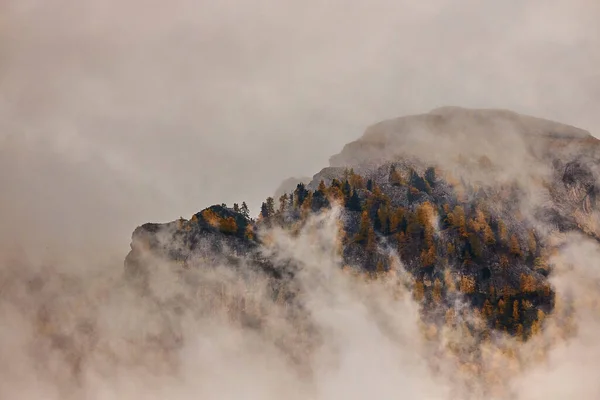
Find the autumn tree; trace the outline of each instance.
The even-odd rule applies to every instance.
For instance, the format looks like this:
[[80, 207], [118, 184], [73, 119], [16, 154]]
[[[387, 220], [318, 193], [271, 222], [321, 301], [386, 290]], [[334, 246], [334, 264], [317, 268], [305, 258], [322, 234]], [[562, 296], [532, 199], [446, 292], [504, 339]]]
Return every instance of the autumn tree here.
[[434, 302], [434, 303], [438, 304], [438, 305], [442, 303], [442, 282], [437, 278], [436, 278], [433, 285], [432, 298]]
[[354, 173], [353, 168], [352, 170], [351, 168], [350, 173], [348, 180], [350, 184], [353, 189], [364, 189], [365, 187], [365, 182], [363, 177], [359, 175]]
[[519, 302], [518, 300], [514, 300], [513, 304], [512, 315], [513, 320], [515, 324], [519, 322], [520, 321]]
[[529, 275], [522, 273], [520, 276], [520, 283], [521, 291], [525, 293], [531, 293], [536, 291], [537, 287], [535, 278], [531, 275]]
[[329, 201], [330, 202], [341, 205], [341, 204], [345, 204], [345, 197], [343, 192], [340, 183], [340, 185], [333, 185], [329, 188], [327, 192], [327, 196]]
[[308, 215], [311, 211], [312, 213], [313, 201], [313, 192], [309, 191], [307, 195], [302, 204], [301, 209], [303, 217], [309, 216]]
[[367, 211], [368, 210], [363, 210], [361, 217], [360, 226], [356, 236], [355, 241], [361, 244], [365, 245], [366, 251], [374, 251], [376, 247], [375, 242], [375, 233], [372, 226], [371, 220]]
[[528, 240], [528, 244], [529, 252], [531, 257], [535, 257], [537, 253], [537, 240], [536, 242], [535, 232], [532, 230], [529, 231]]
[[232, 217], [228, 217], [226, 218], [221, 218], [220, 223], [220, 230], [225, 233], [231, 233], [229, 234], [237, 233], [238, 228], [235, 219]]
[[313, 194], [313, 199], [312, 206], [316, 210], [329, 206], [329, 202], [327, 196], [328, 191], [326, 186], [323, 180], [321, 180], [317, 190]]
[[390, 169], [389, 177], [389, 181], [391, 185], [397, 186], [401, 186], [405, 183], [401, 175], [398, 171], [394, 165], [392, 165]]
[[428, 248], [424, 248], [421, 252], [420, 260], [423, 267], [429, 267], [434, 265], [436, 260], [436, 256], [435, 247], [433, 246]]
[[462, 275], [460, 279], [459, 290], [464, 293], [469, 294], [474, 293], [475, 289], [475, 284], [476, 286], [475, 280], [472, 276]]
[[420, 302], [424, 299], [424, 294], [425, 290], [423, 282], [421, 280], [417, 280], [414, 285], [413, 290], [413, 296], [415, 300], [415, 301]]
[[466, 238], [468, 237], [468, 234], [466, 224], [465, 212], [462, 206], [456, 205], [452, 212], [449, 216], [450, 221], [453, 227], [457, 229], [461, 237]]
[[507, 228], [505, 224], [502, 220], [498, 219], [498, 238], [501, 243], [507, 243], [508, 239], [508, 233]]
[[509, 247], [510, 253], [516, 257], [520, 257], [522, 254], [519, 242], [517, 237], [516, 234], [512, 234], [510, 238]]
[[376, 272], [378, 276], [381, 276], [385, 274], [386, 270], [384, 262], [381, 260], [379, 261], [378, 262], [376, 268]]
[[483, 315], [487, 318], [491, 318], [493, 313], [493, 308], [489, 300], [487, 299], [486, 299], [483, 306], [483, 311], [482, 309]]

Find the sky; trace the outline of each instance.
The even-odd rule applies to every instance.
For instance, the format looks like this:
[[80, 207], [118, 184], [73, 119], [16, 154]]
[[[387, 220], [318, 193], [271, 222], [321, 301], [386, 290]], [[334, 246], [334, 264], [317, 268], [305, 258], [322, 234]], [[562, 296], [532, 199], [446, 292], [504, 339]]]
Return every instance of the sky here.
[[596, 0], [532, 1], [433, 0], [425, 2], [398, 0], [207, 1], [109, 0], [1, 0], [0, 5], [0, 153], [1, 221], [11, 228], [2, 234], [21, 244], [25, 236], [30, 246], [83, 247], [102, 242], [120, 254], [126, 253], [132, 229], [145, 222], [188, 217], [211, 204], [247, 201], [256, 215], [259, 205], [285, 178], [316, 174], [344, 144], [359, 137], [366, 127], [378, 121], [449, 105], [483, 108], [505, 108], [570, 124], [600, 133], [600, 115], [596, 112], [600, 93], [600, 3]]

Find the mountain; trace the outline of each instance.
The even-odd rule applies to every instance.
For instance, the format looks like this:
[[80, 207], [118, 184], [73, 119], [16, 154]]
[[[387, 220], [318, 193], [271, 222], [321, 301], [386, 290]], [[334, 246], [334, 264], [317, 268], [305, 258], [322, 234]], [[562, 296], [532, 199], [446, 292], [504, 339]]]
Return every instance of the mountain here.
[[316, 173], [311, 180], [285, 181], [275, 197], [267, 198], [257, 219], [251, 218], [246, 208], [238, 206], [213, 205], [190, 217], [164, 224], [146, 223], [133, 232], [131, 250], [125, 261], [126, 276], [145, 292], [151, 291], [147, 283], [156, 259], [181, 271], [226, 264], [240, 274], [251, 271], [268, 277], [275, 297], [281, 296], [292, 305], [300, 290], [292, 283], [299, 267], [280, 259], [270, 258], [264, 250], [269, 245], [274, 228], [298, 233], [309, 219], [334, 207], [341, 209], [339, 221], [339, 266], [372, 280], [396, 274], [399, 267], [410, 274], [413, 298], [420, 303], [423, 321], [444, 324], [455, 311], [456, 301], [465, 301], [487, 322], [484, 327], [473, 328], [473, 333], [484, 337], [494, 331], [504, 331], [525, 340], [540, 330], [540, 322], [555, 307], [555, 291], [548, 279], [553, 270], [552, 256], [560, 246], [565, 233], [574, 232], [600, 240], [597, 222], [600, 141], [582, 129], [509, 111], [445, 107], [427, 113], [384, 121], [369, 127], [361, 138], [344, 146], [340, 153], [331, 157], [329, 166]]

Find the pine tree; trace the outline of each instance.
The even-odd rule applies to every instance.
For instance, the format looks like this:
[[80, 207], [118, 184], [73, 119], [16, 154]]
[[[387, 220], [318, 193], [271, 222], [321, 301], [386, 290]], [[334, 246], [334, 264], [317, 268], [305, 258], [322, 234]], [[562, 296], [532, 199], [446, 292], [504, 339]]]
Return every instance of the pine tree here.
[[233, 206], [233, 211], [237, 213], [239, 213], [240, 212], [240, 208], [238, 203], [234, 203]]
[[247, 219], [249, 219], [250, 215], [249, 209], [245, 201], [241, 203], [243, 204], [242, 205], [240, 209], [241, 214]]
[[432, 167], [430, 167], [426, 169], [425, 174], [425, 179], [431, 188], [434, 188], [436, 183], [436, 173], [434, 168]]
[[263, 219], [267, 219], [270, 217], [269, 210], [267, 206], [266, 202], [262, 202], [261, 207], [260, 217]]
[[349, 179], [348, 179], [350, 184], [353, 189], [363, 189], [365, 188], [365, 184], [364, 179], [363, 177], [359, 175], [354, 173], [353, 169], [351, 169]]
[[268, 197], [267, 200], [267, 209], [269, 213], [269, 216], [271, 216], [275, 215], [275, 201], [272, 197]]
[[356, 190], [353, 190], [351, 195], [350, 196], [346, 205], [346, 209], [347, 208], [351, 211], [361, 211], [362, 209], [360, 199]]
[[294, 192], [295, 202], [294, 206], [297, 207], [301, 207], [309, 193], [306, 189], [304, 184], [300, 182], [297, 186], [296, 190]]
[[287, 193], [284, 193], [279, 199], [279, 213], [283, 214], [286, 210], [288, 202], [288, 197]]

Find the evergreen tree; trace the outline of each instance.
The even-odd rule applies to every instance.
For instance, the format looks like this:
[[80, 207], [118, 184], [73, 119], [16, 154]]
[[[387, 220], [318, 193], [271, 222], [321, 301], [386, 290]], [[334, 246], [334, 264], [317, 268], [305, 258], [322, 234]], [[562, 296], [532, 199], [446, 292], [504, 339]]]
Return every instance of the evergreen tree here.
[[429, 193], [429, 188], [425, 180], [420, 176], [419, 176], [417, 172], [412, 169], [411, 168], [410, 181], [410, 185], [414, 187], [418, 190], [422, 192]]
[[425, 174], [425, 179], [431, 188], [434, 188], [436, 183], [436, 176], [435, 169], [432, 167], [430, 167], [426, 169]]
[[249, 219], [250, 215], [250, 212], [248, 207], [245, 201], [241, 203], [243, 204], [242, 205], [240, 209], [241, 214], [247, 219]]
[[268, 219], [270, 216], [268, 208], [266, 202], [262, 202], [261, 206], [261, 210], [260, 215], [263, 219]]
[[295, 194], [295, 198], [297, 202], [296, 205], [297, 207], [301, 207], [309, 193], [306, 189], [304, 184], [303, 183], [299, 183], [294, 193]]
[[347, 208], [351, 211], [361, 211], [362, 209], [361, 202], [356, 190], [354, 190], [348, 200], [346, 207]]
[[279, 209], [279, 213], [284, 213], [286, 210], [288, 202], [288, 197], [287, 193], [284, 193], [281, 197], [280, 195], [279, 202], [280, 206]]
[[273, 197], [268, 197], [266, 201], [266, 205], [269, 217], [274, 215], [275, 213], [275, 206]]

